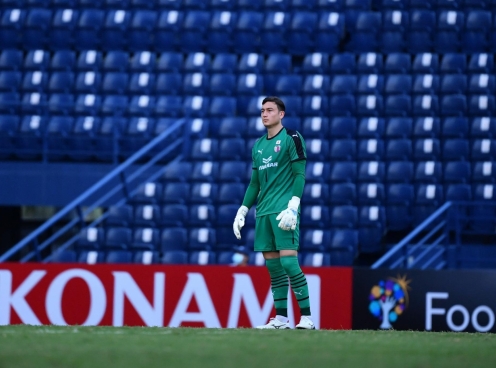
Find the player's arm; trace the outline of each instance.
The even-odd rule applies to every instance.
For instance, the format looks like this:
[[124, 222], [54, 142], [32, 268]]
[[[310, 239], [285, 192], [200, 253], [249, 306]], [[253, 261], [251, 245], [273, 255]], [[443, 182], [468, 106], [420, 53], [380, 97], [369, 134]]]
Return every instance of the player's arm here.
[[295, 230], [300, 202], [303, 192], [305, 181], [306, 149], [304, 141], [301, 135], [296, 131], [287, 130], [293, 144], [289, 148], [289, 153], [292, 164], [291, 167], [293, 178], [292, 197], [288, 204], [288, 208], [280, 213], [276, 219], [280, 221], [278, 226], [282, 229], [288, 231]]
[[238, 210], [234, 220], [233, 226], [233, 230], [235, 235], [237, 239], [241, 239], [241, 234], [240, 232], [245, 223], [245, 219], [246, 215], [255, 202], [260, 190], [259, 178], [258, 175], [259, 175], [258, 171], [255, 167], [252, 171], [252, 175], [243, 200], [242, 205]]

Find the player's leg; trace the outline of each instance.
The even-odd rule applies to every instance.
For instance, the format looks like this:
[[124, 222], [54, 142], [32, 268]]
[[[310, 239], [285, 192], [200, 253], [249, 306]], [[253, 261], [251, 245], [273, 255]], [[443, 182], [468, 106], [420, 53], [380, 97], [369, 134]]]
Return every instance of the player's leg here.
[[280, 262], [279, 253], [275, 249], [274, 237], [268, 216], [262, 216], [256, 218], [255, 241], [254, 250], [263, 252], [266, 264], [271, 280], [271, 289], [274, 301], [274, 305], [276, 310], [276, 317], [271, 319], [267, 325], [257, 326], [257, 328], [266, 329], [286, 329], [290, 328], [287, 316], [287, 297], [289, 285], [286, 273]]
[[300, 323], [296, 325], [296, 328], [301, 329], [314, 329], [315, 327], [312, 321], [311, 316], [309, 292], [306, 276], [301, 269], [298, 259], [299, 239], [299, 216], [295, 231], [285, 231], [277, 227], [277, 221], [274, 222], [277, 229], [276, 231], [274, 227], [275, 239], [280, 256], [280, 262], [290, 280], [291, 287], [299, 306], [301, 318]]

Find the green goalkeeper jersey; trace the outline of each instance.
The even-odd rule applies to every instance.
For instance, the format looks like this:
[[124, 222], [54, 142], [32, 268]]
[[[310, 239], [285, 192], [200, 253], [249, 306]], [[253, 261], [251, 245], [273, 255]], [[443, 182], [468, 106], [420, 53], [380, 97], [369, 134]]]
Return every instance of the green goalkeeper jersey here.
[[300, 160], [306, 160], [306, 147], [303, 139], [299, 132], [286, 128], [282, 128], [280, 132], [272, 138], [268, 138], [267, 133], [255, 142], [252, 151], [252, 166], [253, 170], [258, 170], [258, 174], [260, 189], [257, 199], [256, 216], [262, 216], [275, 213], [279, 213], [287, 208], [288, 203], [292, 196], [292, 190], [294, 179], [292, 171], [291, 163]]

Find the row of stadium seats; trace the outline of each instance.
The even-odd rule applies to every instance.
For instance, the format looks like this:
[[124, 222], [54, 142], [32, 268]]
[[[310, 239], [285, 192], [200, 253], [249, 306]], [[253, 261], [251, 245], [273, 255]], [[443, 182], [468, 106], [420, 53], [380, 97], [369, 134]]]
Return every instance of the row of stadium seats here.
[[[239, 96], [239, 97], [190, 95], [186, 96], [178, 95], [137, 95], [133, 96], [113, 94], [104, 95], [94, 94], [79, 94], [57, 93], [49, 94], [34, 92], [21, 94], [14, 92], [1, 92], [0, 97], [0, 114], [64, 115], [69, 114], [103, 116], [179, 117], [199, 117], [256, 116], [260, 115], [260, 102], [265, 97], [251, 96]], [[491, 94], [449, 94], [438, 97], [434, 94], [421, 94], [412, 96], [405, 94], [383, 96], [377, 92], [355, 96], [351, 94], [337, 94], [330, 97], [318, 95], [297, 96], [291, 95], [278, 95], [284, 100], [287, 107], [286, 116], [324, 117], [333, 116], [383, 117], [388, 116], [413, 116], [417, 117], [434, 116], [467, 116], [476, 117], [491, 116], [496, 114], [495, 96]]]
[[0, 91], [9, 92], [71, 93], [78, 94], [91, 93], [95, 94], [168, 95], [211, 95], [215, 96], [230, 95], [259, 95], [265, 94], [325, 96], [329, 94], [379, 94], [392, 95], [413, 93], [418, 95], [429, 94], [493, 94], [496, 89], [494, 75], [477, 73], [468, 75], [457, 73], [439, 75], [427, 74], [420, 74], [413, 76], [409, 74], [396, 74], [380, 75], [376, 74], [327, 76], [318, 74], [303, 76], [296, 74], [279, 75], [271, 74], [259, 75], [252, 73], [245, 74], [217, 73], [168, 73], [152, 74], [144, 72], [138, 73], [113, 72], [99, 73], [89, 71], [77, 73], [69, 72], [50, 72], [32, 71], [23, 73], [15, 71], [0, 71]]
[[496, 8], [496, 1], [492, 0], [4, 0], [1, 4], [3, 8], [43, 7], [64, 8], [106, 8], [110, 9], [114, 8], [123, 9], [133, 8], [138, 9], [198, 9], [207, 10], [224, 9], [228, 10], [237, 9], [260, 10], [322, 10], [326, 9], [333, 10], [351, 9], [366, 10], [373, 8], [398, 9], [474, 9]]
[[86, 50], [78, 53], [69, 49], [52, 52], [40, 49], [26, 52], [16, 49], [7, 49], [0, 52], [0, 71], [61, 71], [77, 73], [88, 71], [102, 73], [114, 71], [136, 73], [144, 72], [159, 75], [163, 73], [206, 73], [215, 74], [224, 73], [228, 74], [237, 73], [242, 74], [271, 75], [275, 74], [318, 75], [330, 78], [342, 74], [385, 74], [429, 74], [438, 75], [459, 73], [471, 75], [476, 74], [489, 74], [493, 72], [494, 64], [494, 55], [485, 53], [465, 54], [461, 53], [387, 53], [337, 53], [333, 55], [326, 53], [310, 53], [301, 60], [284, 53], [271, 53], [267, 55], [259, 53], [218, 53], [214, 54], [197, 52], [189, 53], [168, 52], [158, 53], [147, 51], [131, 53], [122, 50], [105, 52], [94, 50]]
[[[122, 264], [127, 264], [131, 263], [148, 265], [153, 264], [178, 264], [201, 265], [209, 265], [213, 264], [222, 265], [233, 265], [232, 259], [234, 252], [230, 251], [213, 252], [211, 251], [195, 251], [189, 252], [182, 250], [167, 251], [162, 254], [152, 251], [142, 251], [134, 252], [122, 250], [108, 251], [109, 252], [87, 251], [77, 252], [73, 250], [66, 250], [53, 253], [51, 260], [54, 263], [72, 263], [95, 264], [104, 263], [111, 264], [115, 263]], [[299, 254], [300, 264], [309, 267], [334, 266], [351, 266], [353, 261], [353, 255], [344, 250], [336, 250], [329, 252], [307, 252]], [[252, 252], [249, 254], [248, 265], [255, 266], [264, 266], [265, 262], [261, 253]]]
[[48, 9], [9, 9], [2, 12], [0, 20], [0, 40], [3, 48], [22, 48], [28, 50], [47, 48], [55, 50], [74, 47], [80, 50], [89, 49], [114, 50], [147, 50], [168, 51], [181, 50], [186, 52], [203, 51], [207, 49], [212, 52], [254, 52], [263, 50], [264, 44], [271, 44], [271, 52], [287, 52], [300, 55], [315, 51], [326, 52], [347, 51], [431, 51], [444, 52], [467, 51], [490, 51], [496, 42], [496, 32], [491, 11], [481, 10], [458, 11], [454, 10], [435, 11], [425, 10], [375, 12], [371, 11], [323, 12], [295, 11], [294, 13], [278, 11], [263, 12], [243, 11], [238, 12], [193, 10], [185, 12], [170, 10], [159, 12], [144, 10], [137, 11], [85, 9], [80, 12], [73, 9], [61, 9], [54, 12]]
[[[243, 238], [240, 242], [235, 238], [231, 228], [196, 228], [188, 229], [176, 227], [162, 229], [158, 228], [146, 228], [142, 227], [132, 230], [128, 228], [118, 227], [95, 228], [91, 227], [81, 231], [77, 243], [74, 248], [79, 251], [84, 250], [114, 250], [125, 249], [133, 251], [139, 251], [148, 250], [162, 252], [173, 250], [184, 250], [191, 251], [206, 250], [221, 251], [232, 250], [247, 243], [252, 245], [254, 237], [254, 229], [251, 227], [243, 230]], [[354, 229], [337, 229], [331, 230], [303, 229], [300, 240], [302, 251], [320, 251], [341, 250], [358, 251], [358, 231]]]

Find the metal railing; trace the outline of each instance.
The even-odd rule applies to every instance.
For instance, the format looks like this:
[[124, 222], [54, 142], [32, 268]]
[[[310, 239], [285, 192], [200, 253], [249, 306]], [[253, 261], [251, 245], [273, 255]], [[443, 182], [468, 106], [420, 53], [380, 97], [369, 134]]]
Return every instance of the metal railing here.
[[[184, 129], [184, 134], [165, 147], [159, 147], [170, 135], [178, 131], [185, 123], [186, 119], [179, 119], [173, 124], [87, 190], [79, 196], [39, 227], [6, 252], [0, 256], [0, 262], [5, 262], [17, 255], [20, 262], [35, 261], [43, 261], [42, 251], [55, 242], [65, 236], [77, 226], [81, 229], [87, 226], [85, 220], [95, 209], [113, 198], [125, 197], [115, 201], [116, 205], [122, 204], [133, 195], [136, 189], [130, 189], [139, 178], [143, 182], [156, 180], [166, 170], [168, 165], [154, 165], [172, 152], [176, 151], [175, 157], [170, 163], [180, 160], [187, 148], [189, 129]], [[79, 234], [74, 234], [59, 247], [60, 250], [67, 248], [77, 240]], [[90, 226], [98, 225], [108, 216], [104, 214], [92, 222]], [[89, 200], [93, 201], [91, 205], [83, 209], [83, 203]], [[77, 216], [67, 221], [67, 216], [75, 211]], [[151, 158], [146, 162], [142, 162], [143, 158], [151, 154]], [[61, 227], [51, 233], [57, 225]], [[125, 172], [133, 169], [132, 173]]]

